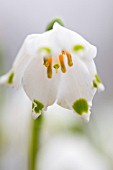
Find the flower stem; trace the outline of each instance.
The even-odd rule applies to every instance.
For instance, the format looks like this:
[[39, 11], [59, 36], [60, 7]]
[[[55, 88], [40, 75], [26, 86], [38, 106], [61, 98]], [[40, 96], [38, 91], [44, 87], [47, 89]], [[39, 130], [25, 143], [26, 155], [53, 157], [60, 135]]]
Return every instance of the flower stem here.
[[46, 30], [47, 31], [54, 29], [53, 28], [54, 23], [56, 22], [62, 26], [64, 26], [64, 25], [61, 19], [57, 18], [54, 19], [47, 25]]
[[32, 123], [31, 138], [30, 148], [29, 161], [29, 170], [36, 170], [36, 162], [38, 159], [38, 154], [40, 143], [40, 136], [42, 121], [42, 114], [40, 117], [35, 120], [34, 119]]

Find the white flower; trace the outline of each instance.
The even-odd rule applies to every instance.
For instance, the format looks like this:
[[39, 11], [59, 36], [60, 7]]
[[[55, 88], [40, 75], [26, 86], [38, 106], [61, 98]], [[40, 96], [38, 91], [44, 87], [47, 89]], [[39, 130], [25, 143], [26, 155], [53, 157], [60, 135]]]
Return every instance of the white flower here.
[[37, 169], [44, 170], [91, 170], [110, 170], [110, 166], [109, 163], [103, 154], [92, 144], [88, 138], [82, 135], [81, 136], [76, 134], [77, 135], [67, 134], [63, 134], [63, 133], [59, 135], [54, 135], [46, 142], [40, 147], [40, 150], [37, 163]]
[[42, 112], [44, 110], [50, 105], [54, 103], [58, 104], [67, 109], [73, 110], [80, 116], [87, 120], [89, 120], [90, 113], [90, 109], [92, 104], [92, 100], [97, 88], [101, 89], [102, 85], [101, 81], [98, 77], [95, 65], [93, 59], [96, 55], [97, 52], [96, 47], [87, 42], [85, 39], [76, 33], [65, 28], [61, 26], [57, 23], [55, 23], [52, 30], [49, 31], [42, 34], [36, 34], [27, 36], [21, 49], [18, 54], [16, 59], [10, 72], [4, 76], [0, 77], [0, 84], [4, 84], [4, 83], [8, 84], [17, 88], [22, 85], [26, 93], [33, 103], [32, 107], [34, 118], [38, 117]]
[[[21, 169], [26, 170], [29, 168], [27, 167], [28, 161], [28, 154], [29, 142], [31, 130], [31, 126], [30, 122], [31, 118], [30, 113], [31, 113], [30, 108], [31, 101], [28, 98], [23, 91], [23, 90], [19, 89], [17, 93], [14, 89], [13, 93], [10, 93], [9, 89], [7, 92], [7, 95], [5, 95], [5, 101], [4, 101], [2, 109], [0, 108], [1, 117], [0, 126], [2, 134], [0, 144], [0, 168], [1, 170], [10, 169], [8, 170], [14, 169], [19, 170]], [[20, 166], [21, 163], [21, 168]]]

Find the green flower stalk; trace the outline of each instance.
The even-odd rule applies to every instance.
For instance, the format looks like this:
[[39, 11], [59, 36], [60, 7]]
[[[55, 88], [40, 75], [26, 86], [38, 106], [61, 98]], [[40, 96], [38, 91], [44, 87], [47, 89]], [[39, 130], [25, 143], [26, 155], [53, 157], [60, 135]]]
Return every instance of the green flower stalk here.
[[29, 159], [29, 166], [28, 164], [29, 170], [36, 170], [36, 162], [38, 159], [38, 153], [40, 145], [40, 138], [41, 128], [43, 120], [43, 116], [42, 115], [37, 119], [32, 121], [32, 125], [31, 138], [30, 144]]
[[64, 26], [64, 24], [61, 19], [57, 18], [53, 19], [48, 25], [47, 24], [46, 31], [52, 30], [55, 23], [57, 23], [62, 26]]

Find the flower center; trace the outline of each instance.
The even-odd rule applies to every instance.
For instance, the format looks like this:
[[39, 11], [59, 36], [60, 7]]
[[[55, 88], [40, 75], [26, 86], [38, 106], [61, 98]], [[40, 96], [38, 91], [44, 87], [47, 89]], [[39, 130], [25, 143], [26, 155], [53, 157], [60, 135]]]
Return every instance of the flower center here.
[[[72, 67], [73, 65], [72, 57], [70, 53], [67, 51], [62, 50], [61, 54], [58, 55], [58, 63], [54, 64], [53, 67], [56, 71], [57, 74], [58, 72], [59, 67], [61, 67], [61, 71], [64, 73], [66, 73], [66, 69], [64, 57], [66, 56], [67, 58], [67, 62], [69, 67]], [[52, 57], [44, 57], [43, 62], [43, 64], [46, 68], [47, 66], [47, 76], [48, 78], [52, 78]]]

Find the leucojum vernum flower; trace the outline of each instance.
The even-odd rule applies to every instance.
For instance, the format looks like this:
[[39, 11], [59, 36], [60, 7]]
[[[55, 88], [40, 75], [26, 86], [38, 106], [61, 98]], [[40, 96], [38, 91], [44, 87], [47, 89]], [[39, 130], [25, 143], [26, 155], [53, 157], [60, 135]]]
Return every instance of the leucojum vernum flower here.
[[105, 89], [97, 73], [96, 67], [94, 61], [97, 51], [96, 47], [92, 45], [88, 42], [81, 36], [75, 32], [68, 29], [55, 22], [52, 29], [41, 34], [36, 34], [28, 35], [23, 44], [14, 62], [11, 70], [5, 75], [0, 77], [0, 84], [6, 84], [18, 88], [22, 86], [27, 95], [32, 102], [32, 107], [33, 117], [36, 118], [49, 106], [55, 103], [67, 109], [73, 110], [76, 114], [85, 119], [89, 120], [92, 103], [93, 98], [97, 90], [101, 91]]

